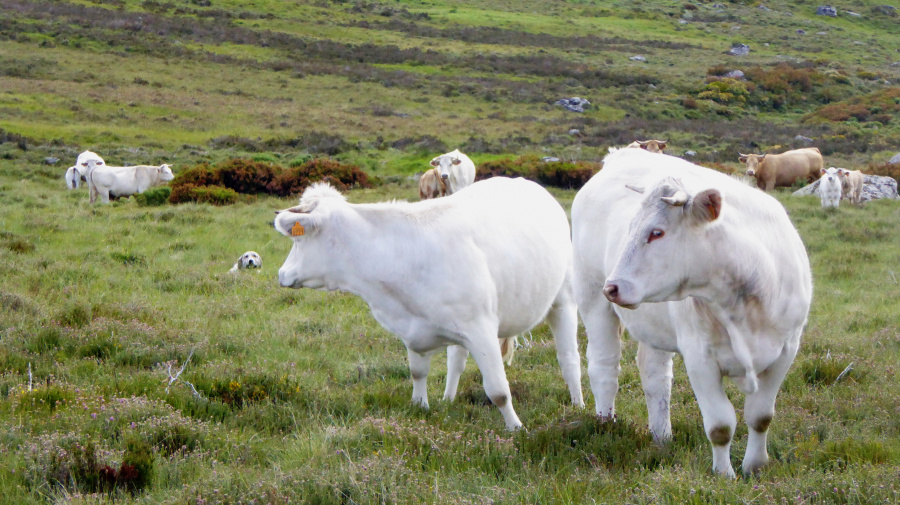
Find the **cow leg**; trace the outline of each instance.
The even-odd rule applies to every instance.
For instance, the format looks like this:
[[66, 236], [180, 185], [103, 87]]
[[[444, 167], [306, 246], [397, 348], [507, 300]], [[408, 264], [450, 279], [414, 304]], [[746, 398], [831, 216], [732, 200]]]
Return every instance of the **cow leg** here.
[[475, 360], [483, 376], [483, 384], [485, 392], [490, 399], [500, 410], [504, 418], [508, 430], [515, 430], [523, 427], [512, 405], [512, 398], [505, 372], [497, 332], [497, 326], [493, 325], [491, 329], [485, 328], [479, 334], [467, 339], [467, 348]]
[[90, 204], [94, 204], [97, 198], [98, 194], [98, 192], [95, 186], [91, 185], [90, 186], [89, 190], [90, 198]]
[[783, 381], [797, 353], [800, 335], [798, 330], [796, 337], [787, 343], [781, 354], [772, 365], [758, 375], [759, 387], [755, 393], [746, 396], [744, 407], [744, 413], [745, 421], [748, 427], [748, 442], [742, 465], [742, 472], [747, 476], [768, 463], [767, 444], [767, 430], [774, 416], [776, 397]]
[[584, 408], [584, 403], [581, 385], [580, 355], [578, 350], [577, 335], [577, 309], [570, 281], [571, 275], [570, 271], [548, 314], [548, 322], [552, 331], [557, 351], [557, 358], [562, 371], [563, 377], [568, 387], [573, 405]]
[[670, 401], [673, 376], [673, 359], [674, 353], [658, 350], [639, 342], [636, 360], [639, 369], [648, 412], [649, 427], [655, 442], [662, 444], [668, 442], [672, 435], [670, 415]]
[[447, 373], [445, 390], [443, 400], [448, 401], [453, 401], [457, 393], [458, 384], [462, 373], [464, 370], [469, 351], [464, 347], [460, 345], [450, 345], [447, 349]]
[[407, 349], [410, 372], [413, 384], [412, 402], [425, 408], [429, 408], [427, 390], [427, 377], [430, 370], [431, 359], [433, 352], [423, 354]]
[[579, 303], [579, 308], [586, 331], [588, 339], [586, 352], [590, 382], [596, 405], [596, 413], [601, 416], [612, 418], [615, 414], [615, 399], [618, 389], [618, 378], [620, 370], [622, 326], [611, 305], [606, 299], [601, 297], [584, 303]]
[[733, 478], [735, 474], [730, 461], [730, 447], [736, 428], [736, 413], [724, 390], [721, 373], [716, 362], [706, 357], [700, 349], [691, 349], [690, 352], [684, 351], [683, 356], [689, 378], [702, 415], [705, 431], [712, 445], [713, 461], [713, 471]]

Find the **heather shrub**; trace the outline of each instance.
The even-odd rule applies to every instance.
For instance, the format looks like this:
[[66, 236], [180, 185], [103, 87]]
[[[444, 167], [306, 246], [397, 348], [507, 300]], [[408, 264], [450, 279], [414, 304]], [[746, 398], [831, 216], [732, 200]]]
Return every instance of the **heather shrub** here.
[[287, 196], [300, 193], [308, 186], [315, 182], [328, 182], [341, 190], [355, 187], [368, 188], [372, 186], [366, 173], [357, 166], [343, 163], [328, 159], [318, 158], [283, 171], [267, 185], [268, 192], [279, 196]]
[[243, 159], [230, 159], [219, 164], [216, 168], [218, 175], [219, 185], [229, 188], [238, 193], [247, 194], [267, 193], [267, 186], [283, 169], [279, 166], [268, 163]]
[[865, 170], [865, 173], [875, 175], [891, 177], [900, 182], [900, 163], [885, 163], [877, 164], [871, 162]]
[[523, 177], [546, 186], [550, 186], [568, 189], [579, 189], [600, 169], [598, 164], [583, 162], [571, 162], [559, 161], [545, 162], [536, 156], [530, 155], [520, 157], [514, 160], [510, 159], [501, 159], [489, 161], [479, 165], [476, 170], [476, 180], [482, 180], [497, 176], [514, 177]]
[[196, 186], [189, 189], [187, 196], [190, 201], [201, 203], [208, 203], [214, 205], [228, 205], [236, 203], [239, 194], [230, 188], [219, 186]]

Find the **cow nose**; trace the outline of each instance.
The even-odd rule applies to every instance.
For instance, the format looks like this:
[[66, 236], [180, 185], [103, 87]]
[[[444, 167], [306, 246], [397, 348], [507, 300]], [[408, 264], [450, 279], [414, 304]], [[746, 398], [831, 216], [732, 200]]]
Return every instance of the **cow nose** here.
[[608, 284], [603, 288], [603, 293], [608, 300], [613, 303], [617, 303], [619, 295], [619, 289], [618, 285], [614, 284]]
[[449, 175], [447, 174], [442, 174], [441, 177], [443, 179], [448, 179]]

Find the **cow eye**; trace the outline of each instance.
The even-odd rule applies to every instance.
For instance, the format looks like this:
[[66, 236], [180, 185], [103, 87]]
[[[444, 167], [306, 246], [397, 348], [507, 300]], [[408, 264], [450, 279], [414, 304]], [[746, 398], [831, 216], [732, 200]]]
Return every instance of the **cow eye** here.
[[657, 229], [653, 229], [650, 233], [648, 237], [647, 243], [650, 243], [654, 241], [663, 237], [665, 233], [663, 230]]

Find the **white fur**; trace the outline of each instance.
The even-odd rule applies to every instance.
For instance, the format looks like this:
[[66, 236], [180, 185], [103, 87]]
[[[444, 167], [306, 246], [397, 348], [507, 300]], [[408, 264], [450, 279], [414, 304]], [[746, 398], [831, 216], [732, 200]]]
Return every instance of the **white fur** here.
[[476, 183], [450, 196], [413, 203], [397, 202], [358, 205], [349, 203], [334, 190], [319, 184], [305, 191], [298, 207], [277, 213], [274, 227], [293, 240], [293, 247], [278, 275], [282, 287], [348, 291], [365, 299], [378, 323], [401, 338], [407, 348], [413, 384], [412, 402], [428, 407], [426, 381], [433, 353], [448, 346], [448, 372], [444, 400], [452, 400], [470, 351], [481, 371], [487, 396], [499, 407], [509, 430], [523, 426], [514, 410], [498, 341], [529, 330], [546, 316], [556, 339], [557, 355], [574, 405], [582, 406], [579, 355], [576, 342], [577, 312], [571, 288], [571, 246], [567, 216], [557, 201], [543, 188], [526, 180], [499, 177]]
[[[614, 416], [621, 349], [620, 323], [638, 343], [638, 364], [648, 410], [650, 429], [657, 442], [671, 438], [670, 405], [673, 354], [681, 354], [703, 417], [704, 428], [713, 445], [713, 470], [719, 473], [734, 476], [728, 453], [736, 424], [735, 411], [723, 389], [722, 377], [731, 376], [746, 394], [744, 416], [750, 432], [742, 469], [747, 474], [767, 463], [766, 428], [774, 413], [775, 397], [797, 351], [810, 306], [812, 291], [809, 261], [800, 238], [779, 201], [732, 178], [678, 158], [637, 149], [622, 149], [605, 157], [604, 168], [579, 191], [572, 205], [575, 291], [588, 339], [588, 369], [598, 415]], [[713, 218], [700, 203], [716, 194], [721, 197], [719, 213]], [[626, 187], [644, 188], [643, 195]], [[679, 192], [687, 201], [678, 206]]]
[[98, 196], [103, 203], [108, 203], [110, 194], [122, 197], [144, 192], [148, 189], [162, 182], [171, 181], [175, 176], [168, 165], [152, 166], [142, 165], [127, 167], [98, 166], [96, 160], [88, 160], [87, 164], [88, 168], [87, 180], [90, 191], [90, 202], [94, 204]]
[[67, 169], [65, 176], [66, 184], [68, 189], [79, 189], [81, 181], [86, 181], [85, 177], [88, 170], [87, 160], [96, 160], [96, 166], [103, 166], [105, 162], [102, 157], [90, 151], [83, 151], [77, 158], [75, 165]]
[[818, 188], [818, 192], [821, 199], [821, 204], [822, 208], [838, 208], [842, 194], [842, 183], [839, 172], [841, 169], [831, 167], [827, 169], [823, 169]]
[[446, 194], [452, 194], [467, 186], [471, 185], [474, 181], [476, 173], [476, 169], [474, 164], [471, 159], [457, 149], [453, 151], [434, 158], [431, 162], [431, 165], [436, 168], [441, 178], [444, 183]]
[[254, 251], [247, 251], [239, 257], [230, 270], [230, 272], [236, 272], [240, 269], [248, 269], [252, 268], [261, 269], [262, 261], [260, 255]]
[[842, 168], [837, 168], [842, 185], [843, 196], [847, 198], [853, 205], [859, 205], [862, 201], [861, 196], [864, 183], [864, 174], [859, 170], [852, 171]]

